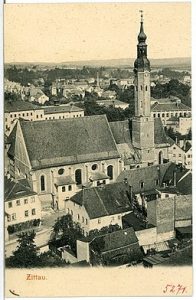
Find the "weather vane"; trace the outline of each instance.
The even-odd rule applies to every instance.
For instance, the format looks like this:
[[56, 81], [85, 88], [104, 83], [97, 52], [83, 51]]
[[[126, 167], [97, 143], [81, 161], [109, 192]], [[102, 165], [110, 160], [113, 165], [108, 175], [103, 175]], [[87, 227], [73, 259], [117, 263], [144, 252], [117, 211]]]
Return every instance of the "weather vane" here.
[[138, 11], [141, 13], [141, 22], [143, 22], [143, 10]]

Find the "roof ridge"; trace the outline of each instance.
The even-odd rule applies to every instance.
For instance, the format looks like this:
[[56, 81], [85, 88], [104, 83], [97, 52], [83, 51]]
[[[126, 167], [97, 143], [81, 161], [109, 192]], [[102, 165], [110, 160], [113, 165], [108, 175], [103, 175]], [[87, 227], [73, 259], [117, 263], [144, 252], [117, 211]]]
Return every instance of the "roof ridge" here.
[[94, 187], [95, 188], [93, 188], [99, 199], [102, 205], [105, 210], [107, 215], [109, 215], [109, 213], [106, 208], [104, 204], [104, 203], [99, 195], [98, 190], [98, 189]]

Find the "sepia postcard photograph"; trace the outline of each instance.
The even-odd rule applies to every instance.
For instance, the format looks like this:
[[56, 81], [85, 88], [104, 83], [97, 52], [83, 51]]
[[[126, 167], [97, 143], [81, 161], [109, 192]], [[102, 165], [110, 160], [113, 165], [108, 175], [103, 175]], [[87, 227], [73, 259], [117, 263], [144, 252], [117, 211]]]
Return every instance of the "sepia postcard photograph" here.
[[142, 296], [191, 297], [193, 292], [192, 223], [192, 108], [191, 23], [191, 2], [186, 1], [152, 2], [141, 2], [37, 3], [7, 3], [3, 4], [4, 42], [3, 106], [4, 172], [3, 178], [4, 188], [2, 204], [4, 244], [4, 294], [6, 298], [93, 296]]

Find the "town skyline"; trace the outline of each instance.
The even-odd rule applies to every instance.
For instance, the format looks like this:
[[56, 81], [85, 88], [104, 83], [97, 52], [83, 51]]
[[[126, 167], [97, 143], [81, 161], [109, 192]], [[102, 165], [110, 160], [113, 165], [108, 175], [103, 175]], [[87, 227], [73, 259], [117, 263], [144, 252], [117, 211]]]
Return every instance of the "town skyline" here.
[[[52, 4], [44, 5], [5, 5], [4, 51], [4, 55], [5, 63], [14, 63], [23, 62], [30, 63], [34, 62], [41, 63], [50, 63], [54, 62], [58, 63], [78, 61], [103, 60], [133, 58], [137, 55], [135, 49], [136, 37], [140, 15], [139, 10], [143, 8], [144, 14], [144, 27], [148, 34], [147, 44], [150, 44], [148, 57], [156, 59], [191, 57], [191, 38], [190, 3], [126, 3], [120, 4], [116, 3], [100, 4], [102, 3], [83, 4], [64, 4], [58, 5]], [[13, 24], [13, 13], [15, 26]], [[169, 31], [171, 34], [164, 34]]]

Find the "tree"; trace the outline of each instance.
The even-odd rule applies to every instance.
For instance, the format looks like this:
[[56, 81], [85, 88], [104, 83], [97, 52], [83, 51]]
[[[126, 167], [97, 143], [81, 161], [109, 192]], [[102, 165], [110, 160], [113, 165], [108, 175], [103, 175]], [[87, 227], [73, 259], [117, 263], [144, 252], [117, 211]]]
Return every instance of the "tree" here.
[[58, 218], [53, 227], [53, 232], [52, 237], [50, 243], [54, 245], [55, 245], [57, 241], [61, 243], [59, 244], [66, 246], [66, 245], [70, 246], [70, 247], [75, 254], [76, 252], [76, 242], [78, 238], [84, 237], [81, 227], [80, 227], [79, 223], [74, 222], [73, 223], [72, 216], [68, 214], [64, 216], [63, 216], [60, 218]]
[[22, 232], [22, 233], [18, 235], [18, 240], [17, 240], [19, 244], [11, 257], [7, 259], [7, 265], [11, 267], [23, 268], [29, 267], [33, 267], [37, 264], [39, 259], [38, 254], [34, 240], [35, 236], [35, 232], [31, 232]]

